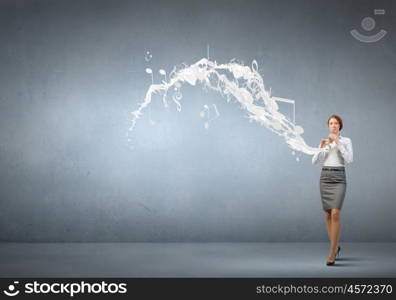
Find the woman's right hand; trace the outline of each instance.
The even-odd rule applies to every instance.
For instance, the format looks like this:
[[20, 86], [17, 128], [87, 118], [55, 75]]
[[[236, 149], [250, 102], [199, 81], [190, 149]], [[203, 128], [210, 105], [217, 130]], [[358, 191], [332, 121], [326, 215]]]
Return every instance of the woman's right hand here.
[[321, 139], [320, 142], [319, 147], [321, 148], [325, 147], [323, 146], [329, 141], [326, 139]]

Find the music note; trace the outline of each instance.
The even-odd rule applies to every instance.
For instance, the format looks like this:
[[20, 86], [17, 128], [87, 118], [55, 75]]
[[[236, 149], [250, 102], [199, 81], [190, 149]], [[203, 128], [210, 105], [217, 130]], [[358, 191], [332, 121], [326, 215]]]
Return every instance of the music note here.
[[153, 74], [152, 69], [148, 68], [147, 67], [145, 71], [147, 72], [145, 73], [151, 74], [152, 83], [153, 85]]
[[[298, 163], [300, 160], [300, 159], [301, 158], [297, 157], [295, 158]], [[293, 151], [291, 152], [294, 157], [296, 155], [295, 151]]]
[[207, 105], [205, 103], [203, 111], [200, 112], [200, 117], [203, 118], [205, 117], [206, 110], [207, 112], [208, 110], [209, 109]]
[[210, 110], [209, 106], [205, 104], [203, 109], [200, 113], [200, 117], [204, 119], [207, 114], [207, 119], [204, 123], [205, 130], [206, 129], [210, 128], [209, 127], [210, 122], [219, 117], [219, 115], [220, 115], [216, 105], [212, 103], [216, 116], [212, 118], [210, 118]]
[[165, 77], [165, 84], [167, 80], [166, 75], [166, 71], [162, 69], [161, 70], [160, 68], [159, 73]]
[[175, 86], [174, 89], [175, 92], [172, 98], [174, 102], [175, 102], [177, 106], [177, 109], [180, 113], [181, 109], [181, 105], [179, 101], [180, 101], [182, 97], [182, 93], [180, 92], [181, 84], [182, 83], [177, 82], [173, 85]]
[[174, 89], [175, 92], [172, 98], [174, 102], [175, 102], [177, 106], [177, 109], [180, 113], [181, 109], [181, 105], [179, 101], [182, 97], [182, 93], [180, 92], [180, 88], [176, 87]]
[[[280, 102], [288, 103], [293, 105], [293, 122], [295, 125], [295, 102], [294, 100], [278, 97], [271, 97], [270, 99]], [[297, 129], [300, 133], [299, 134], [303, 133], [304, 129], [300, 126], [299, 125]]]
[[147, 62], [151, 60], [152, 56], [152, 55], [148, 50], [145, 55], [145, 59]]

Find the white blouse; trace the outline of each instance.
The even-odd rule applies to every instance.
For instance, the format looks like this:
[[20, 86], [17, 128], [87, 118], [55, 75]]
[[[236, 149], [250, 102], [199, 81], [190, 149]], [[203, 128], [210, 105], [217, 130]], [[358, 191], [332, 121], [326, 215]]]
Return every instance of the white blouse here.
[[321, 161], [324, 161], [323, 166], [343, 166], [353, 161], [353, 153], [352, 142], [350, 138], [339, 135], [339, 139], [340, 145], [337, 145], [334, 140], [332, 143], [326, 145], [325, 147], [321, 148], [321, 151], [313, 155], [312, 160], [312, 164], [315, 164]]

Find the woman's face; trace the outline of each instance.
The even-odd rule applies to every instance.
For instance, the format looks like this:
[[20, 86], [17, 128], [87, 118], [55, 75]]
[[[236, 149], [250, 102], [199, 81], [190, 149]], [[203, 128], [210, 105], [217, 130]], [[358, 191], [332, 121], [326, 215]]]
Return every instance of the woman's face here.
[[339, 129], [340, 125], [337, 119], [335, 118], [331, 118], [328, 123], [329, 131], [332, 133], [337, 134], [339, 133]]

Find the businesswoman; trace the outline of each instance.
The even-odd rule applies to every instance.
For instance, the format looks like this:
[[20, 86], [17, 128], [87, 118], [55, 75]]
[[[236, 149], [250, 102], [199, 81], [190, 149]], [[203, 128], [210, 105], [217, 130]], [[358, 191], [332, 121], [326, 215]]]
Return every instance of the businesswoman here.
[[326, 263], [328, 265], [334, 265], [336, 258], [339, 254], [341, 247], [339, 246], [340, 228], [340, 212], [345, 198], [347, 183], [346, 178], [345, 165], [353, 162], [353, 152], [351, 139], [347, 137], [341, 136], [340, 132], [343, 127], [343, 121], [338, 115], [332, 115], [328, 118], [327, 125], [330, 132], [327, 139], [321, 139], [318, 147], [322, 149], [312, 157], [312, 165], [323, 161], [319, 184], [321, 200], [324, 214], [327, 232], [330, 242], [330, 246]]

